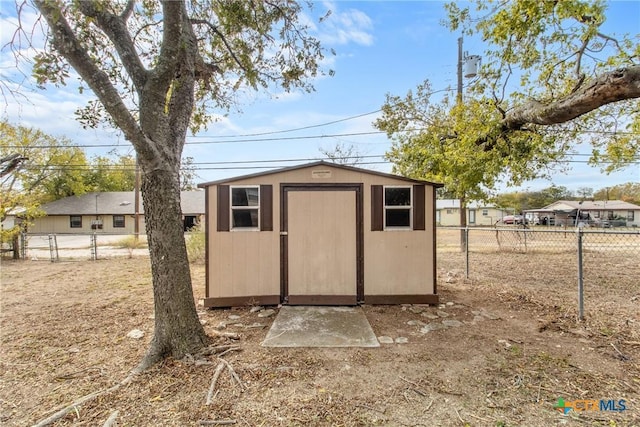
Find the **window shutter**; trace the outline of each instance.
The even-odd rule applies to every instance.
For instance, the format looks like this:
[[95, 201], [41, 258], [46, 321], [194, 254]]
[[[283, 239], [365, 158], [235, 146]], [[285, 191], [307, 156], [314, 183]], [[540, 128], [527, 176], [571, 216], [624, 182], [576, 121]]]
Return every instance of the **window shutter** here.
[[221, 232], [230, 231], [230, 216], [229, 195], [230, 187], [227, 185], [217, 185], [217, 231]]
[[273, 231], [273, 194], [272, 185], [260, 185], [260, 231]]
[[413, 188], [413, 230], [425, 230], [425, 185], [414, 185]]
[[383, 231], [384, 222], [383, 218], [384, 212], [383, 187], [382, 185], [371, 185], [371, 231]]

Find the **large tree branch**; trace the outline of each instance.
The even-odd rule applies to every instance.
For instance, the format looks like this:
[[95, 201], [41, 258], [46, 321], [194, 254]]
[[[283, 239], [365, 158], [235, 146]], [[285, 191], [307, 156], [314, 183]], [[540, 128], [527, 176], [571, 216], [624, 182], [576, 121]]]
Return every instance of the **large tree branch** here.
[[140, 143], [144, 140], [144, 136], [138, 124], [124, 103], [105, 72], [100, 69], [80, 43], [64, 17], [62, 10], [52, 2], [44, 0], [34, 0], [34, 4], [43, 15], [49, 26], [53, 38], [52, 42], [55, 47], [69, 62], [98, 97], [117, 125], [124, 133], [127, 139], [133, 143], [136, 148], [140, 147]]
[[176, 71], [180, 63], [184, 59], [180, 54], [181, 46], [183, 42], [183, 27], [185, 24], [184, 16], [186, 13], [183, 2], [179, 1], [166, 0], [162, 2], [163, 16], [163, 26], [161, 47], [157, 65], [152, 72], [152, 84], [156, 87], [152, 90], [146, 92], [156, 97], [152, 101], [164, 104], [166, 95], [175, 77]]
[[28, 160], [27, 158], [17, 153], [15, 153], [10, 155], [0, 158], [0, 178], [10, 173], [19, 167], [23, 161]]
[[107, 36], [114, 46], [124, 66], [132, 80], [138, 92], [143, 88], [147, 78], [147, 72], [136, 51], [134, 43], [127, 28], [125, 19], [121, 17], [111, 13], [104, 7], [98, 8], [94, 2], [83, 1], [79, 2], [79, 10], [86, 16], [94, 19], [96, 24]]
[[640, 97], [640, 65], [635, 65], [626, 68], [622, 68], [603, 74], [578, 90], [556, 101], [546, 104], [535, 101], [529, 102], [508, 111], [503, 123], [506, 130], [519, 130], [528, 124], [547, 125], [564, 123], [605, 105], [616, 102]]

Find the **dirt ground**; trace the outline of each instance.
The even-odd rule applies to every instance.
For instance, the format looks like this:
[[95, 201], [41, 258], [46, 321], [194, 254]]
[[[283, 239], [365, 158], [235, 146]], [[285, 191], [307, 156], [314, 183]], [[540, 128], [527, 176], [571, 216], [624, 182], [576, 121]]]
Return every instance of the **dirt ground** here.
[[[380, 348], [300, 349], [267, 348], [259, 346], [274, 318], [261, 318], [248, 307], [222, 310], [198, 310], [206, 330], [212, 335], [221, 322], [229, 325], [222, 331], [239, 333], [240, 339], [217, 338], [220, 344], [238, 344], [242, 349], [222, 356], [240, 377], [242, 387], [234, 383], [228, 371], [222, 373], [216, 387], [218, 391], [211, 405], [204, 404], [218, 360], [210, 355], [207, 364], [190, 359], [168, 360], [135, 378], [131, 383], [76, 407], [55, 425], [102, 426], [117, 409], [116, 426], [174, 426], [234, 424], [248, 426], [526, 426], [577, 425], [640, 426], [640, 268], [637, 263], [618, 257], [603, 261], [618, 279], [603, 275], [587, 296], [587, 319], [577, 322], [574, 294], [557, 285], [557, 279], [573, 274], [573, 257], [559, 257], [552, 263], [526, 255], [474, 254], [471, 280], [464, 279], [460, 266], [465, 264], [459, 252], [440, 255], [438, 289], [444, 307], [363, 306], [376, 335], [408, 338], [407, 344], [383, 344]], [[126, 377], [143, 355], [153, 332], [153, 308], [148, 257], [51, 263], [47, 261], [4, 261], [1, 266], [0, 424], [7, 426], [31, 426], [84, 395], [111, 387]], [[626, 411], [570, 411], [565, 415], [554, 408], [559, 398], [599, 400], [624, 400]], [[204, 265], [192, 266], [196, 302], [204, 293]], [[437, 324], [443, 319], [460, 321], [463, 325], [422, 333], [423, 324]], [[133, 328], [146, 332], [143, 338], [135, 340], [126, 336]]]

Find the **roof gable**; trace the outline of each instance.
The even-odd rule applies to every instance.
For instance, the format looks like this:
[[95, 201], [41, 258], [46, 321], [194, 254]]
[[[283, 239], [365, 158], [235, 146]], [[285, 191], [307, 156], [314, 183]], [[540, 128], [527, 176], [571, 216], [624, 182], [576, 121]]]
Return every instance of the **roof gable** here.
[[[135, 213], [135, 194], [132, 190], [128, 192], [94, 192], [88, 193], [78, 196], [71, 196], [42, 205], [41, 208], [47, 215], [131, 215]], [[183, 214], [204, 214], [205, 210], [205, 191], [183, 191], [181, 194], [181, 205]], [[141, 200], [139, 212], [143, 214], [144, 210]]]
[[627, 202], [619, 200], [595, 201], [574, 201], [560, 200], [550, 204], [542, 209], [569, 209], [592, 210], [640, 210], [640, 206]]
[[339, 169], [376, 176], [401, 180], [410, 183], [431, 185], [437, 188], [443, 187], [443, 184], [409, 178], [398, 175], [380, 172], [362, 168], [334, 163], [320, 160], [316, 162], [309, 163], [263, 172], [245, 175], [198, 184], [198, 188], [204, 188], [215, 185], [224, 184], [231, 184], [238, 181], [269, 176], [307, 168], [309, 169], [320, 166]]

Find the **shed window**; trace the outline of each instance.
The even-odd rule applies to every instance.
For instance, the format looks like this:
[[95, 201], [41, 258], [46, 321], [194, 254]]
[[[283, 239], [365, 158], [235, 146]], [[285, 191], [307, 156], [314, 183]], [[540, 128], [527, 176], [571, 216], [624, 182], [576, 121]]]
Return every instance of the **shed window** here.
[[125, 216], [123, 215], [113, 215], [113, 228], [124, 228], [125, 226]]
[[633, 210], [629, 210], [627, 213], [627, 221], [634, 221], [634, 212]]
[[483, 209], [482, 212], [482, 216], [488, 216], [488, 209]]
[[411, 196], [411, 187], [385, 187], [385, 206], [385, 228], [411, 228], [411, 209], [412, 205]]
[[222, 232], [230, 231], [230, 229], [243, 230], [248, 230], [273, 231], [273, 192], [272, 185], [237, 186], [219, 185], [217, 188], [217, 231]]
[[70, 228], [82, 228], [82, 216], [78, 215], [71, 215], [70, 218]]
[[401, 186], [392, 186], [372, 185], [371, 208], [371, 231], [406, 229], [421, 230], [425, 230], [426, 221], [425, 210], [425, 185]]
[[259, 187], [253, 186], [251, 187], [231, 187], [231, 211], [232, 229], [258, 229], [259, 225], [259, 213], [260, 207], [259, 198], [260, 196]]

